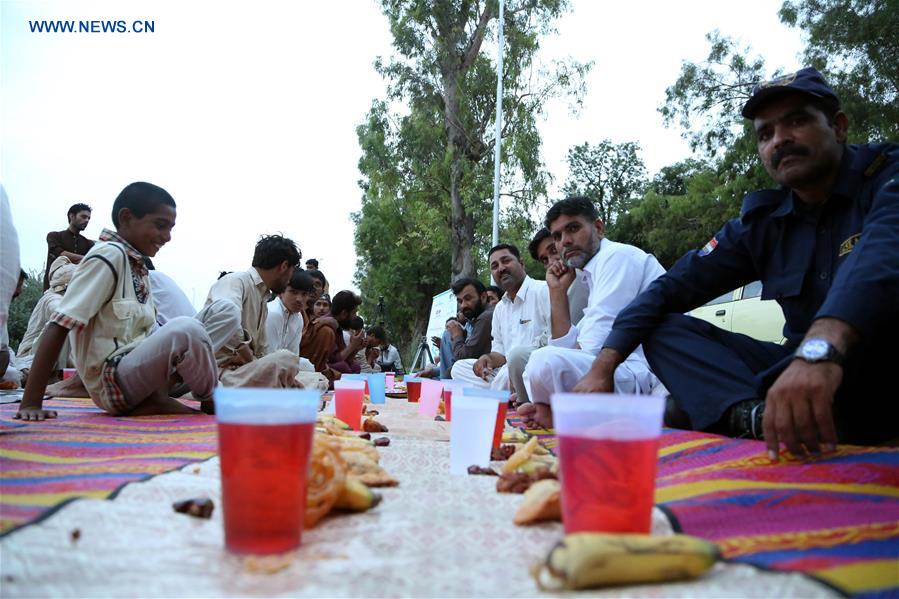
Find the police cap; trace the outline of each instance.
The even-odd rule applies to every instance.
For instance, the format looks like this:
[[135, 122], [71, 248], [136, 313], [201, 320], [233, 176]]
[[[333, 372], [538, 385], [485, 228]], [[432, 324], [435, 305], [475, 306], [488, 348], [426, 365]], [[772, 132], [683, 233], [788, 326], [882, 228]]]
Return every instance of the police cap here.
[[743, 117], [752, 119], [760, 107], [770, 99], [790, 93], [800, 93], [817, 98], [830, 100], [838, 107], [839, 101], [834, 91], [827, 83], [819, 71], [811, 67], [807, 67], [793, 73], [780, 76], [770, 80], [761, 82], [755, 85], [751, 96], [742, 109], [741, 113]]

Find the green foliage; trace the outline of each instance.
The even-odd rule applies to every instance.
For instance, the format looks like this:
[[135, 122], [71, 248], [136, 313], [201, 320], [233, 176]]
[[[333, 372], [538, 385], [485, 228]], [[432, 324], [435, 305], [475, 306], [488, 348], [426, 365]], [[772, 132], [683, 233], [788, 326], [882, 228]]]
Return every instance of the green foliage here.
[[785, 24], [803, 29], [807, 36], [808, 45], [804, 53], [805, 63], [822, 71], [839, 96], [844, 110], [850, 117], [850, 143], [899, 139], [899, 0], [801, 0], [784, 2], [779, 15]]
[[[680, 163], [681, 168], [691, 173], [686, 179], [684, 194], [663, 194], [651, 189], [637, 205], [626, 214], [622, 215], [608, 233], [611, 238], [643, 248], [656, 256], [664, 267], [668, 268], [686, 251], [704, 245], [720, 227], [722, 223], [738, 214], [740, 204], [720, 195], [726, 187], [719, 176], [711, 169], [693, 170], [696, 164]], [[668, 176], [678, 177], [674, 170], [678, 164], [668, 170]]]
[[646, 170], [643, 162], [639, 155], [640, 149], [639, 144], [632, 142], [614, 144], [607, 138], [595, 145], [585, 143], [569, 149], [567, 156], [569, 168], [569, 177], [562, 191], [567, 195], [578, 195], [590, 198], [596, 206], [599, 216], [607, 226], [612, 226], [618, 215], [627, 211], [641, 196], [646, 184]]
[[[651, 251], [668, 267], [687, 250], [702, 246], [727, 219], [737, 216], [744, 196], [751, 191], [773, 185], [757, 157], [757, 147], [751, 124], [739, 114], [755, 82], [780, 74], [775, 72], [765, 74], [765, 61], [716, 31], [706, 36], [711, 46], [707, 59], [700, 63], [685, 62], [675, 83], [666, 90], [666, 101], [660, 110], [667, 125], [678, 125], [699, 159], [692, 159], [662, 169], [649, 184], [647, 194], [610, 229], [610, 236]], [[779, 14], [783, 22], [804, 29], [807, 34], [806, 62], [822, 71], [839, 96], [850, 121], [850, 143], [899, 138], [899, 16], [899, 0], [798, 0], [785, 2]]]
[[12, 349], [17, 349], [27, 329], [28, 322], [35, 305], [43, 293], [43, 270], [28, 272], [28, 277], [24, 282], [21, 293], [10, 305], [8, 323], [9, 345]]
[[[495, 44], [497, 7], [496, 1], [382, 0], [382, 8], [390, 24], [396, 54], [388, 60], [377, 59], [375, 67], [389, 83], [388, 99], [374, 101], [365, 121], [357, 130], [362, 156], [359, 165], [363, 195], [361, 210], [355, 214], [357, 263], [356, 281], [364, 298], [363, 316], [374, 322], [376, 297], [385, 296], [386, 325], [400, 351], [414, 349], [429, 317], [431, 297], [447, 289], [454, 278], [479, 274], [486, 282], [485, 253], [490, 248], [492, 223], [494, 120], [496, 104], [496, 66], [484, 53], [482, 43]], [[502, 187], [501, 240], [519, 245], [530, 236], [535, 224], [530, 212], [545, 194], [548, 178], [540, 159], [540, 135], [536, 124], [547, 98], [567, 93], [577, 106], [590, 65], [563, 62], [542, 70], [533, 64], [540, 37], [552, 31], [552, 22], [566, 7], [561, 0], [506, 1], [504, 32], [506, 39], [503, 70]]]

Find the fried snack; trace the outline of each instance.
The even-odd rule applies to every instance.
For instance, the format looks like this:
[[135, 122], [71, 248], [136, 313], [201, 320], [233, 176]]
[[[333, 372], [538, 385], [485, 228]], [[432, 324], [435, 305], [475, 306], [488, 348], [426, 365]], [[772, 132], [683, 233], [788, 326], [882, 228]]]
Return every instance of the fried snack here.
[[307, 497], [304, 526], [310, 528], [316, 525], [333, 507], [343, 489], [346, 476], [344, 462], [339, 453], [339, 444], [324, 435], [314, 435], [307, 485]]
[[528, 442], [517, 450], [502, 466], [501, 471], [504, 473], [509, 473], [513, 472], [526, 462], [530, 460], [536, 450], [538, 443], [538, 437], [532, 437]]
[[346, 463], [348, 477], [359, 481], [370, 487], [396, 486], [400, 483], [394, 479], [390, 474], [369, 457], [360, 452], [346, 452], [341, 454]]
[[363, 431], [371, 433], [389, 432], [387, 427], [377, 421], [373, 418], [369, 417], [363, 423], [362, 427]]
[[346, 455], [351, 452], [358, 452], [363, 454], [376, 463], [380, 461], [380, 454], [371, 441], [360, 439], [357, 437], [333, 437], [331, 440], [341, 457], [346, 461]]
[[501, 493], [524, 493], [534, 482], [545, 479], [554, 479], [558, 476], [547, 468], [542, 468], [532, 473], [520, 472], [502, 473], [497, 483], [497, 491]]
[[560, 502], [561, 490], [559, 481], [554, 479], [544, 479], [533, 483], [524, 494], [523, 501], [514, 516], [513, 520], [516, 525], [524, 525], [544, 521], [561, 521], [561, 507]]
[[[552, 455], [550, 451], [543, 446], [538, 443], [535, 447], [533, 453], [534, 456], [543, 456]], [[510, 446], [515, 450], [521, 449], [526, 444], [522, 443], [511, 443]]]

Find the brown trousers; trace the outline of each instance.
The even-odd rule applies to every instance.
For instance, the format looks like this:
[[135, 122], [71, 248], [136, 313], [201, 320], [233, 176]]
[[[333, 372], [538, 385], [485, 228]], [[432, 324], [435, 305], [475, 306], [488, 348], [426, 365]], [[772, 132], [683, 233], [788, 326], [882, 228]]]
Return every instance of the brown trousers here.
[[332, 327], [319, 323], [312, 323], [302, 335], [300, 355], [310, 361], [314, 367], [316, 372], [322, 373], [331, 381], [338, 379], [340, 374], [328, 367], [328, 358], [335, 346], [337, 333]]

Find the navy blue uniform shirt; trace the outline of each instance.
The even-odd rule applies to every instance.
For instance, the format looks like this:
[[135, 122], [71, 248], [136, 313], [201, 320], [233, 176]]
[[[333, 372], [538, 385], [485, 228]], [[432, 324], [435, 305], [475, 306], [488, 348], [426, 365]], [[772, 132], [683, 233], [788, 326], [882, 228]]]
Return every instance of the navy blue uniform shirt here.
[[619, 314], [604, 345], [626, 356], [644, 341], [666, 313], [690, 311], [727, 291], [760, 279], [763, 284], [762, 299], [776, 299], [784, 311], [785, 321], [784, 334], [790, 347], [798, 344], [816, 318], [833, 317], [848, 323], [865, 339], [870, 339], [884, 323], [899, 319], [899, 144], [869, 144], [845, 147], [835, 187], [827, 203], [809, 210], [787, 189], [757, 191], [745, 196], [740, 218], [729, 221], [703, 249], [690, 251]]

